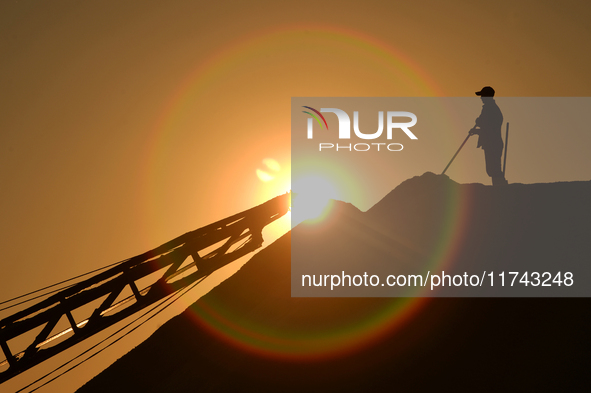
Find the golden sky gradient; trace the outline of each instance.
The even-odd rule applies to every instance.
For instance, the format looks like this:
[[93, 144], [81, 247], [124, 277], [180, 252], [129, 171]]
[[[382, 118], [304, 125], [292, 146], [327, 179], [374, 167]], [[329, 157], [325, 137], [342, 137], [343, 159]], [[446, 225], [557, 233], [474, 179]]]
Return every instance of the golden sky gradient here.
[[[0, 300], [139, 254], [179, 235], [248, 208], [288, 190], [290, 156], [290, 97], [323, 96], [471, 96], [486, 84], [494, 87], [499, 97], [590, 96], [591, 55], [589, 51], [591, 6], [582, 1], [445, 1], [388, 2], [384, 1], [270, 1], [238, 2], [165, 1], [11, 1], [0, 2], [0, 245], [3, 255], [0, 271]], [[507, 168], [509, 181], [527, 183], [591, 179], [587, 136], [556, 130], [539, 136], [517, 134], [511, 152], [522, 165]], [[459, 181], [488, 183], [482, 153], [473, 148], [459, 165], [481, 165], [481, 175]], [[270, 157], [281, 166], [274, 181], [262, 182], [256, 174]], [[94, 374], [89, 366], [73, 381], [65, 377], [60, 391], [71, 391]], [[432, 162], [432, 171], [439, 172], [447, 162]], [[532, 141], [545, 140], [553, 146], [543, 146]], [[392, 178], [392, 189], [404, 179]], [[560, 153], [546, 155], [554, 146]]]

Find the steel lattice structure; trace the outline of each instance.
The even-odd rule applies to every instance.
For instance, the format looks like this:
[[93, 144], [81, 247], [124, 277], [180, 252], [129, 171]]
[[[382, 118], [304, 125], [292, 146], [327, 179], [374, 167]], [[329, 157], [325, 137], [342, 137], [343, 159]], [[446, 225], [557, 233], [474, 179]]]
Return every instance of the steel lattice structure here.
[[[8, 368], [0, 374], [1, 383], [86, 339], [137, 312], [205, 277], [214, 271], [261, 247], [263, 241], [261, 229], [288, 212], [290, 193], [269, 200], [265, 203], [222, 220], [180, 236], [154, 249], [124, 261], [111, 268], [63, 290], [39, 302], [0, 321], [0, 345], [6, 359], [0, 366], [8, 364]], [[41, 331], [24, 351], [13, 355], [7, 342], [42, 326]], [[87, 319], [76, 321], [71, 311], [88, 304], [107, 296]], [[163, 274], [152, 284], [141, 290], [136, 285], [137, 281], [159, 271]], [[52, 334], [57, 324], [65, 315], [71, 328]], [[128, 285], [134, 295], [115, 303], [122, 292]], [[63, 341], [47, 348], [42, 348], [58, 337]], [[220, 245], [213, 251], [206, 250], [216, 245]]]

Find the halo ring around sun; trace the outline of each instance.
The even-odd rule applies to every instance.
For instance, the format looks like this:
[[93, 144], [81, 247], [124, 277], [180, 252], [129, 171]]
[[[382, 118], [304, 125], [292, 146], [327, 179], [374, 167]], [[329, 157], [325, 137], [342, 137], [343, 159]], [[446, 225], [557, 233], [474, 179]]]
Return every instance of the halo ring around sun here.
[[[417, 94], [425, 96], [441, 96], [441, 90], [430, 77], [410, 58], [395, 48], [368, 35], [348, 29], [330, 26], [298, 25], [258, 32], [220, 50], [211, 56], [186, 77], [169, 99], [153, 131], [151, 146], [147, 153], [148, 170], [146, 176], [147, 194], [152, 196], [159, 191], [153, 187], [150, 177], [161, 171], [160, 167], [178, 116], [187, 109], [187, 102], [204, 91], [214, 77], [218, 77], [251, 56], [264, 56], [270, 44], [287, 37], [315, 35], [327, 41], [365, 53], [376, 61], [385, 64], [416, 88]], [[320, 328], [305, 332], [283, 332], [270, 329], [261, 321], [238, 321], [233, 318], [234, 312], [223, 304], [210, 304], [201, 301], [193, 310], [195, 321], [223, 339], [241, 348], [267, 356], [291, 359], [331, 357], [360, 348], [401, 326], [427, 303], [423, 297], [402, 299], [389, 299], [382, 308], [363, 320], [327, 330]], [[441, 251], [433, 263], [443, 263], [449, 253], [451, 238], [459, 223], [452, 216], [456, 211], [454, 205], [450, 209], [450, 217], [447, 237], [442, 239]]]

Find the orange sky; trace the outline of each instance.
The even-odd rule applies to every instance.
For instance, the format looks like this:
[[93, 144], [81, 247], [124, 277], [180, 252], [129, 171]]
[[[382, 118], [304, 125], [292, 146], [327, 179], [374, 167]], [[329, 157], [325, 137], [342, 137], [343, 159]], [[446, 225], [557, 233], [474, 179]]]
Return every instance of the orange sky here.
[[[4, 253], [0, 273], [0, 296], [2, 300], [143, 252], [181, 234], [250, 207], [285, 191], [285, 182], [262, 183], [255, 174], [266, 157], [275, 159], [281, 164], [280, 180], [288, 176], [290, 152], [290, 97], [298, 96], [470, 96], [485, 85], [492, 85], [500, 96], [589, 96], [591, 57], [589, 50], [591, 6], [581, 1], [410, 2], [396, 3], [379, 1], [279, 2], [114, 1], [84, 2], [55, 0], [50, 2], [10, 1], [0, 2], [0, 210], [0, 246]], [[508, 180], [526, 183], [589, 179], [591, 170], [586, 149], [589, 137], [562, 131], [542, 137], [550, 143], [560, 140], [560, 153], [548, 160], [542, 150], [554, 147], [529, 144], [525, 134], [515, 148], [522, 166], [508, 167]], [[69, 391], [92, 375], [90, 368], [81, 372], [78, 382], [62, 382], [60, 391]], [[482, 165], [482, 175], [461, 181], [488, 182], [481, 153], [471, 165]], [[471, 148], [462, 165], [469, 165], [478, 152]], [[441, 162], [433, 162], [433, 172], [441, 171]], [[392, 189], [404, 179], [392, 178]]]

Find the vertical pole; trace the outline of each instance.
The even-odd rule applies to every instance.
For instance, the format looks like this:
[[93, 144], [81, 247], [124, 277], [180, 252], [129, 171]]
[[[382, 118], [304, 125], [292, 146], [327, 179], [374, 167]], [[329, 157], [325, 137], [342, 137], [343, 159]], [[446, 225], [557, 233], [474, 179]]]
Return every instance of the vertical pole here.
[[506, 163], [508, 144], [509, 127], [509, 123], [507, 121], [506, 129], [505, 148], [504, 155], [503, 172], [503, 176], [505, 176], [506, 170]]

